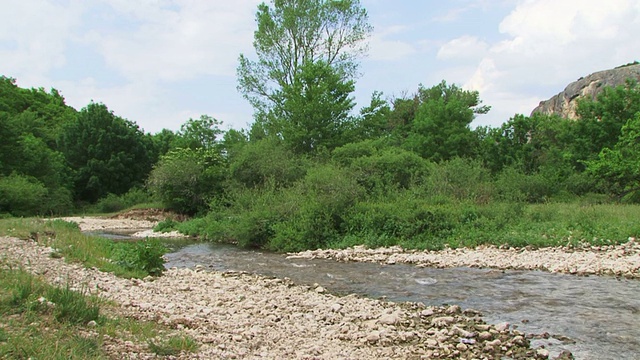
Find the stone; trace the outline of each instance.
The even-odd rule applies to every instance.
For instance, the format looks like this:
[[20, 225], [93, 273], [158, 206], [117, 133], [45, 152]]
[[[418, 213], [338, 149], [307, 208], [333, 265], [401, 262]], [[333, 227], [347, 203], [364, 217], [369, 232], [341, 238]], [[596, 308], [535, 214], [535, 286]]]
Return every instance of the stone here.
[[378, 331], [374, 331], [369, 334], [368, 334], [366, 338], [367, 342], [376, 342], [380, 340], [380, 334]]
[[442, 327], [455, 322], [455, 318], [451, 316], [442, 316], [444, 317], [439, 317], [432, 319], [432, 323], [433, 325]]
[[503, 332], [509, 329], [510, 324], [507, 322], [503, 322], [495, 325], [495, 329], [500, 332]]
[[538, 358], [547, 359], [549, 358], [550, 352], [547, 350], [543, 348], [539, 348], [536, 350], [536, 354]]
[[446, 314], [457, 314], [461, 312], [461, 307], [457, 305], [451, 305], [453, 306], [449, 306], [445, 311]]
[[571, 83], [561, 92], [545, 101], [541, 101], [531, 114], [539, 113], [550, 115], [558, 115], [565, 118], [573, 119], [577, 119], [576, 108], [579, 99], [589, 99], [594, 100], [602, 92], [604, 88], [625, 85], [626, 79], [633, 79], [640, 82], [640, 64], [634, 64], [629, 66], [624, 66], [596, 72]]
[[399, 317], [397, 314], [393, 313], [394, 314], [385, 314], [381, 316], [378, 320], [379, 323], [387, 325], [394, 325], [400, 321]]

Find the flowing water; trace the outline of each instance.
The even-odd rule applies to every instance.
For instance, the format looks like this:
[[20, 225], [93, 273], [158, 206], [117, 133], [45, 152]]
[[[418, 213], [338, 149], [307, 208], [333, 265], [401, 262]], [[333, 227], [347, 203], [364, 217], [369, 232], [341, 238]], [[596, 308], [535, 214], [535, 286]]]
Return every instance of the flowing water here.
[[532, 340], [532, 347], [545, 346], [554, 357], [563, 350], [571, 351], [577, 359], [640, 359], [640, 281], [597, 276], [583, 277], [534, 271], [498, 270], [466, 268], [432, 269], [405, 265], [385, 265], [370, 263], [345, 263], [321, 259], [288, 259], [281, 254], [241, 249], [233, 246], [207, 243], [194, 243], [188, 244], [168, 243], [173, 251], [166, 255], [168, 267], [193, 267], [202, 265], [213, 270], [235, 270], [282, 278], [287, 277], [299, 284], [318, 284], [333, 293], [342, 294], [354, 293], [365, 296], [390, 300], [421, 302], [427, 305], [457, 304], [464, 308], [470, 308], [482, 311], [488, 323], [508, 322], [527, 334], [549, 334]]

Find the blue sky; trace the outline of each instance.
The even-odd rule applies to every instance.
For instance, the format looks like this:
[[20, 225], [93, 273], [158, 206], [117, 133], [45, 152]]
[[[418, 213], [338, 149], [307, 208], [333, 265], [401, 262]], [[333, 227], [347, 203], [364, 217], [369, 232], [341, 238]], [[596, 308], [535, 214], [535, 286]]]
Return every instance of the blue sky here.
[[[58, 88], [71, 106], [80, 109], [92, 101], [103, 102], [116, 114], [135, 122], [147, 132], [155, 133], [163, 128], [177, 130], [186, 120], [208, 114], [224, 122], [223, 128], [247, 128], [252, 121], [252, 109], [236, 90], [235, 70], [240, 52], [253, 59], [252, 39], [255, 28], [254, 15], [260, 0], [0, 0], [4, 15], [0, 27], [0, 75], [16, 78], [20, 87]], [[479, 92], [484, 104], [492, 106], [490, 113], [478, 117], [472, 125], [498, 126], [517, 113], [528, 114], [539, 102], [560, 92], [568, 83], [588, 74], [640, 59], [640, 1], [634, 0], [396, 0], [360, 0], [375, 30], [369, 40], [369, 54], [362, 60], [355, 95], [359, 108], [367, 105], [373, 91], [381, 91], [390, 98], [414, 93], [419, 84], [429, 87], [443, 80]]]

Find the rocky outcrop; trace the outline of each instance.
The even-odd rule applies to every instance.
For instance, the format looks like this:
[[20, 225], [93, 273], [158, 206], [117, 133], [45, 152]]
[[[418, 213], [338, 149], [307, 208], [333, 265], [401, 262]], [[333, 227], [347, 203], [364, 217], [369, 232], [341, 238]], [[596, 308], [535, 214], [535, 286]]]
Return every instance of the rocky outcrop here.
[[597, 72], [582, 78], [568, 85], [562, 92], [545, 101], [541, 101], [539, 105], [532, 111], [532, 115], [538, 113], [551, 115], [555, 114], [565, 118], [576, 119], [577, 100], [583, 98], [596, 99], [604, 88], [624, 85], [627, 79], [634, 79], [640, 81], [640, 64], [635, 63], [628, 65], [619, 67], [612, 69]]

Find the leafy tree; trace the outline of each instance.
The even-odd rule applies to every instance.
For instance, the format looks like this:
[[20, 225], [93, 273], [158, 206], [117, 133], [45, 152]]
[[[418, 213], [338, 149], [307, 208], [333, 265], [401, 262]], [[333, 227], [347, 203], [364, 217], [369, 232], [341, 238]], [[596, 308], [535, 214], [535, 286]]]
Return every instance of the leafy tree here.
[[360, 110], [359, 116], [355, 117], [351, 122], [347, 124], [347, 128], [344, 135], [345, 140], [349, 142], [356, 142], [371, 139], [376, 139], [388, 137], [391, 129], [390, 118], [391, 108], [386, 100], [382, 99], [383, 93], [375, 91], [372, 95], [369, 105]]
[[195, 214], [207, 210], [209, 201], [215, 196], [221, 194], [224, 177], [224, 164], [219, 152], [213, 149], [204, 149], [178, 148], [164, 155], [149, 175], [147, 186], [153, 195], [160, 199], [167, 208], [186, 214]]
[[435, 161], [447, 160], [455, 157], [472, 155], [475, 147], [475, 136], [469, 126], [477, 114], [483, 114], [489, 112], [490, 106], [481, 106], [478, 91], [466, 91], [454, 85], [447, 85], [445, 81], [441, 83], [428, 89], [420, 86], [417, 96], [420, 104], [417, 109], [407, 135], [403, 142], [403, 147], [416, 152], [425, 158]]
[[254, 47], [258, 57], [258, 61], [253, 61], [241, 54], [239, 60], [240, 64], [237, 70], [239, 83], [238, 88], [258, 112], [265, 112], [272, 107], [282, 105], [278, 94], [284, 86], [293, 86], [296, 76], [304, 64], [314, 64], [321, 62], [335, 69], [347, 78], [355, 77], [357, 66], [354, 60], [366, 50], [364, 42], [373, 29], [369, 24], [366, 10], [361, 7], [358, 0], [272, 0], [271, 6], [264, 3], [259, 5], [256, 17], [258, 28], [254, 34]]
[[164, 155], [170, 151], [177, 140], [178, 136], [176, 133], [168, 129], [162, 129], [161, 131], [150, 136], [150, 143], [152, 144], [153, 154], [154, 163], [156, 163], [162, 155]]
[[343, 134], [349, 113], [355, 104], [350, 94], [354, 91], [354, 82], [344, 80], [342, 75], [326, 63], [319, 61], [315, 63], [309, 62], [302, 64], [299, 73], [295, 74], [292, 85], [284, 85], [278, 97], [282, 97], [282, 106], [274, 110], [271, 116], [275, 118], [272, 122], [279, 129], [286, 144], [297, 153], [310, 153], [321, 148], [333, 149], [341, 144]]
[[606, 183], [610, 191], [620, 196], [621, 198], [630, 193], [640, 191], [640, 111], [622, 128], [619, 140], [613, 148], [603, 148], [597, 159], [587, 162], [587, 166], [588, 172], [600, 179]]
[[357, 66], [356, 59], [367, 49], [364, 41], [373, 29], [368, 23], [368, 15], [357, 0], [272, 0], [270, 5], [263, 3], [259, 5], [256, 20], [258, 27], [254, 34], [254, 46], [258, 58], [255, 62], [240, 54], [238, 70], [238, 88], [255, 109], [256, 121], [250, 132], [251, 138], [262, 138], [268, 136], [283, 138], [288, 145], [297, 152], [309, 152], [338, 146], [348, 114], [353, 107], [353, 100], [349, 94], [353, 92]]
[[91, 103], [80, 111], [76, 120], [65, 127], [61, 139], [62, 148], [68, 163], [73, 171], [75, 198], [81, 201], [94, 202], [109, 193], [120, 195], [125, 193], [134, 186], [143, 184], [152, 166], [149, 140], [134, 123], [116, 116], [103, 104]]
[[577, 111], [580, 121], [573, 122], [571, 132], [574, 139], [567, 150], [570, 157], [578, 169], [584, 170], [583, 162], [596, 159], [601, 151], [606, 148], [612, 149], [618, 141], [622, 128], [630, 120], [634, 118], [636, 113], [640, 112], [640, 87], [637, 82], [629, 80], [625, 86], [611, 87], [605, 88], [595, 101], [588, 99], [579, 102]]
[[196, 149], [200, 148], [209, 149], [213, 148], [218, 142], [218, 136], [222, 134], [222, 130], [218, 128], [223, 123], [212, 117], [207, 115], [203, 115], [198, 119], [190, 119], [182, 125], [175, 138], [172, 143], [172, 148], [185, 148]]

